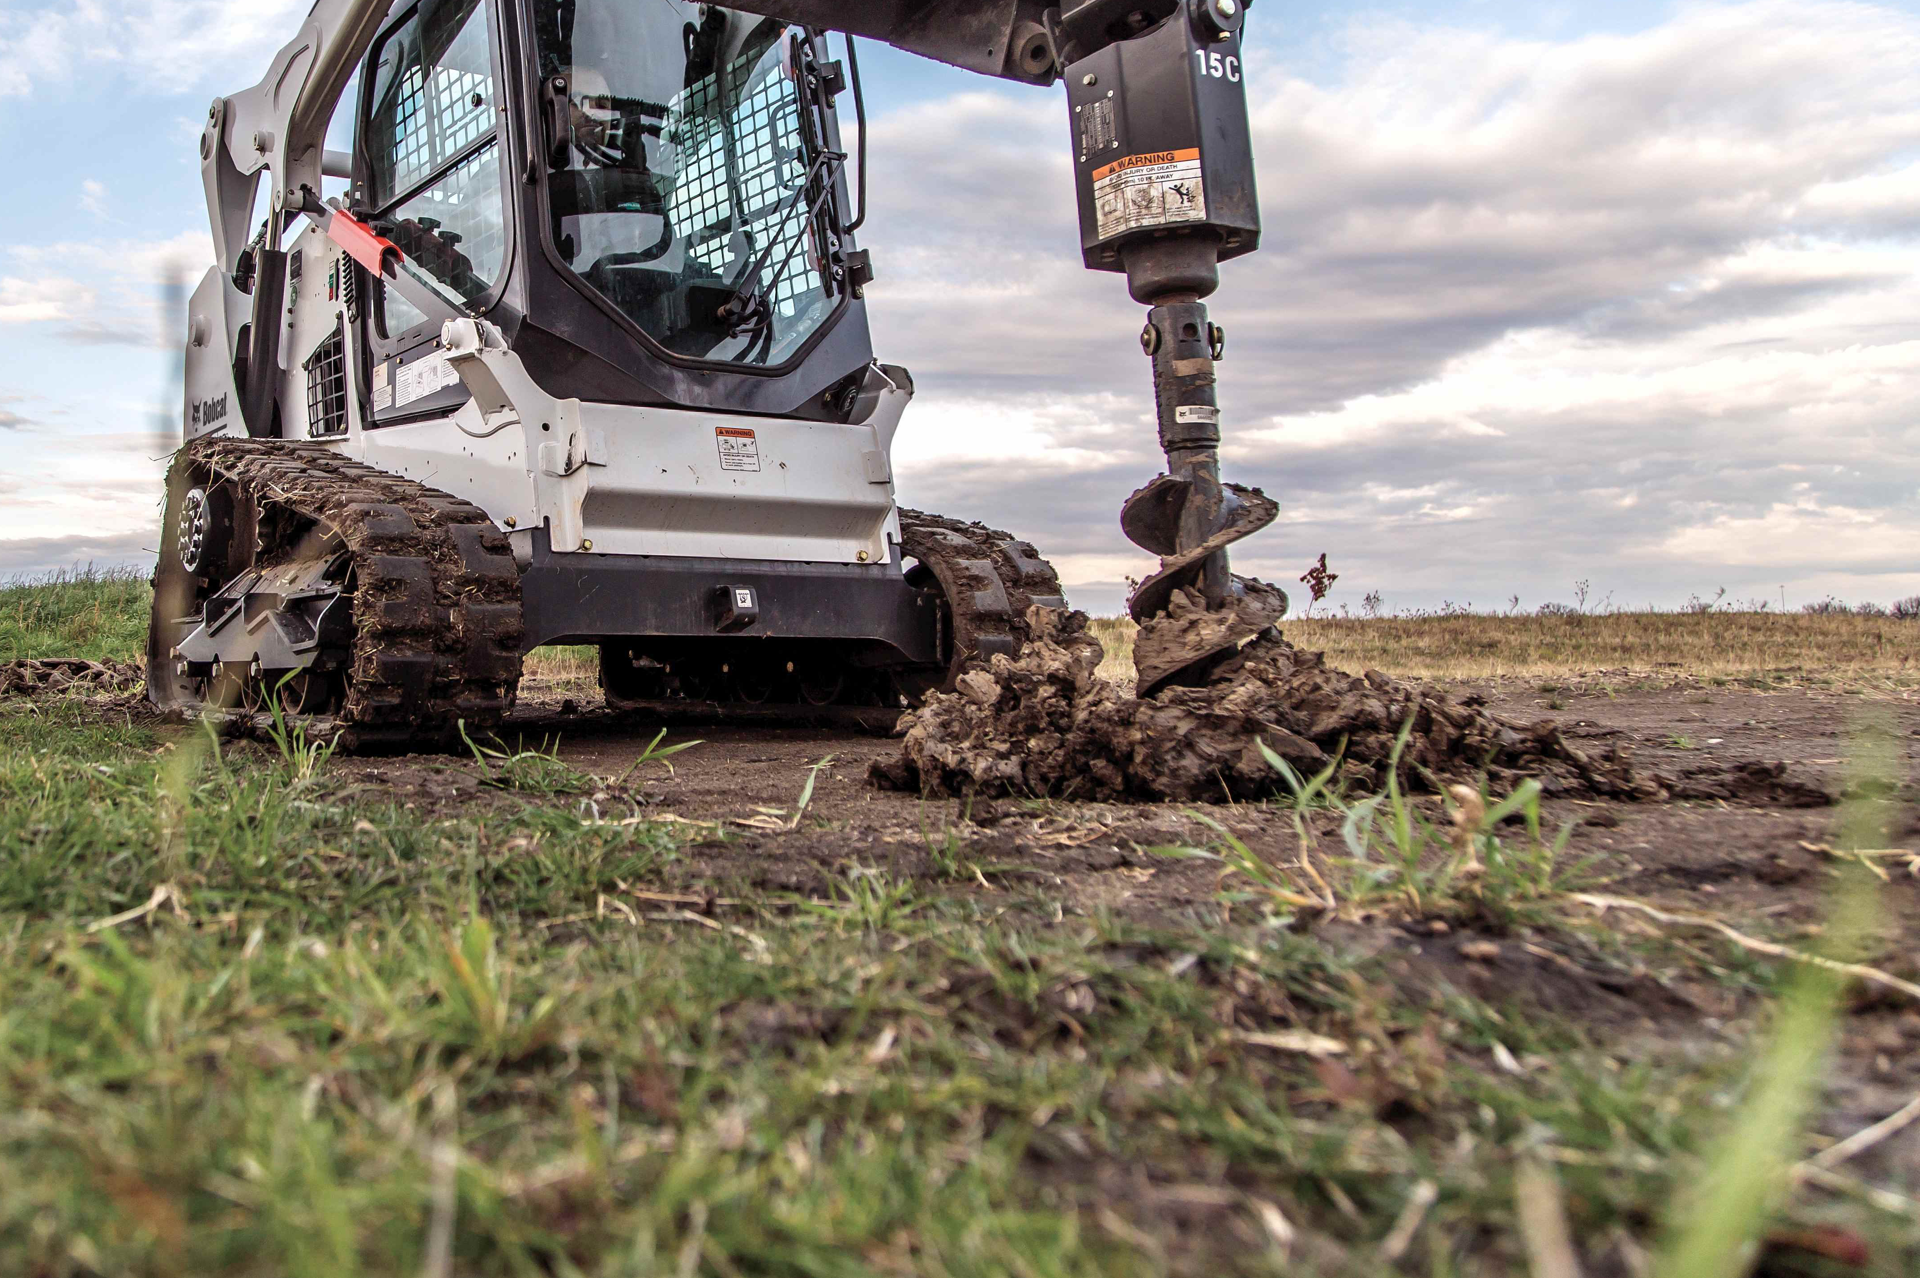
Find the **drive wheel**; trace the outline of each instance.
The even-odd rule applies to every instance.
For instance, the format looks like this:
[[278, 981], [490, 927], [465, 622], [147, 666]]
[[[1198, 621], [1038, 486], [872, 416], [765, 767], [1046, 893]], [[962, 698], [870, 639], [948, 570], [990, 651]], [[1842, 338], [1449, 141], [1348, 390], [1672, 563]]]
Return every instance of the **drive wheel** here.
[[213, 587], [223, 584], [231, 577], [237, 550], [234, 544], [234, 497], [229, 485], [211, 483], [190, 487], [182, 496], [172, 531], [175, 552], [185, 572]]
[[733, 699], [749, 705], [762, 705], [773, 699], [779, 679], [780, 672], [774, 664], [761, 657], [754, 656], [734, 659], [723, 665], [722, 670], [726, 679], [726, 688]]
[[178, 644], [201, 622], [201, 612], [210, 591], [225, 583], [239, 555], [234, 543], [234, 497], [228, 488], [177, 462], [168, 478], [166, 506], [163, 513], [160, 550], [153, 580], [154, 591], [147, 648], [147, 685], [149, 701], [163, 708], [192, 707], [208, 702], [208, 679], [188, 674], [177, 656]]
[[264, 682], [264, 697], [278, 697], [282, 713], [297, 715], [319, 715], [334, 712], [345, 702], [345, 679], [342, 671], [307, 668], [289, 673], [280, 671], [269, 672]]
[[796, 672], [796, 686], [801, 701], [809, 706], [822, 707], [834, 704], [842, 698], [848, 682], [844, 670], [833, 666], [811, 663], [803, 666]]

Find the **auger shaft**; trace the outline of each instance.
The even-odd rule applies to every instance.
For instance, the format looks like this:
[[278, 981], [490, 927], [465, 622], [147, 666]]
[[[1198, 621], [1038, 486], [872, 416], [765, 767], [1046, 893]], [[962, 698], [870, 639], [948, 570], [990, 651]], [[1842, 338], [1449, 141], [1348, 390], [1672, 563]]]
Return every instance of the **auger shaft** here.
[[[1223, 527], [1227, 497], [1221, 485], [1219, 463], [1220, 426], [1215, 387], [1215, 360], [1220, 352], [1222, 334], [1209, 320], [1206, 305], [1190, 295], [1182, 300], [1166, 300], [1151, 308], [1141, 344], [1151, 358], [1160, 443], [1166, 455], [1169, 475], [1185, 482], [1187, 494], [1170, 537], [1175, 553], [1196, 550]], [[1225, 607], [1233, 588], [1226, 550], [1219, 549], [1205, 557], [1195, 583], [1211, 609]]]

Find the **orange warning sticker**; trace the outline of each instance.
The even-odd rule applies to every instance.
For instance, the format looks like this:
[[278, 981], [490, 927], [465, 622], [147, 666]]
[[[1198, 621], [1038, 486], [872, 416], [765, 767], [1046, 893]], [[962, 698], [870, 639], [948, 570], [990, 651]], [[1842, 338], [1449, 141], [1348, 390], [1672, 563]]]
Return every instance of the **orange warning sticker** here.
[[1131, 155], [1100, 168], [1094, 174], [1094, 198], [1098, 238], [1104, 241], [1131, 231], [1177, 223], [1206, 221], [1206, 207], [1200, 152], [1196, 147]]
[[761, 468], [755, 431], [748, 428], [724, 426], [714, 427], [722, 470], [758, 472]]
[[1094, 181], [1098, 182], [1116, 173], [1141, 166], [1174, 164], [1186, 162], [1197, 162], [1200, 158], [1199, 148], [1182, 149], [1152, 152], [1128, 156], [1095, 170], [1092, 176]]

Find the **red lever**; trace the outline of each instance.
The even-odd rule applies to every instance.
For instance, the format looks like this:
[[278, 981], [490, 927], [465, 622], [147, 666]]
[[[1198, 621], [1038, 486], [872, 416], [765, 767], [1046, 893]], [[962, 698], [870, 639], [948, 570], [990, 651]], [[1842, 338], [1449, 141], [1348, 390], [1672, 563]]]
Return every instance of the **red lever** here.
[[394, 272], [389, 269], [389, 255], [396, 261], [403, 256], [399, 248], [366, 224], [337, 209], [332, 214], [327, 225], [327, 235], [364, 268], [378, 276], [390, 275]]

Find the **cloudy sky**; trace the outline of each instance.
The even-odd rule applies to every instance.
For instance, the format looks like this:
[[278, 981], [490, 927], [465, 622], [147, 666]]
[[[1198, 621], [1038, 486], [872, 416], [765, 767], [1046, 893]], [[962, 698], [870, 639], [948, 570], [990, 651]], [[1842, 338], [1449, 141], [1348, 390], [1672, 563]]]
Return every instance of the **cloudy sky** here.
[[[1279, 498], [1283, 519], [1241, 552], [1238, 566], [1290, 584], [1322, 551], [1341, 575], [1335, 604], [1378, 590], [1393, 608], [1570, 600], [1575, 580], [1620, 604], [1672, 604], [1725, 587], [1732, 598], [1884, 600], [1920, 592], [1920, 113], [1920, 4], [1752, 3], [1523, 6], [1470, 0], [1364, 9], [1266, 0], [1250, 13], [1249, 80], [1265, 229], [1263, 252], [1227, 265], [1212, 308], [1230, 335], [1221, 388], [1229, 474]], [[196, 279], [210, 258], [194, 143], [208, 98], [252, 83], [306, 5], [275, 0], [0, 0], [0, 163], [13, 191], [0, 221], [0, 574], [150, 557], [160, 440], [178, 427], [158, 284], [171, 262]], [[873, 114], [872, 313], [881, 357], [913, 368], [921, 392], [897, 444], [903, 501], [1010, 526], [1048, 550], [1081, 605], [1111, 611], [1146, 562], [1118, 534], [1117, 504], [1158, 469], [1138, 310], [1118, 276], [1085, 273], [1078, 258], [1060, 93], [990, 83], [877, 50], [863, 58]]]

